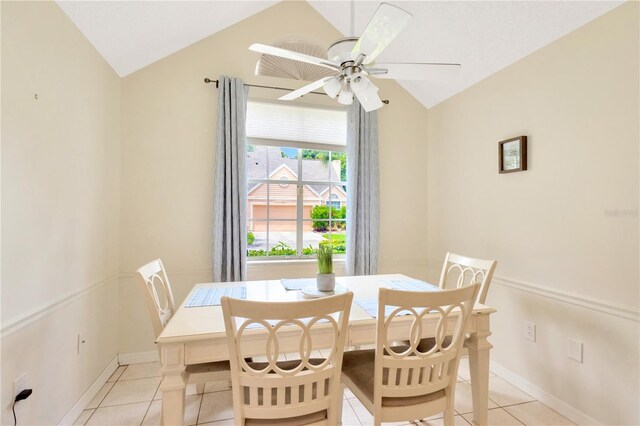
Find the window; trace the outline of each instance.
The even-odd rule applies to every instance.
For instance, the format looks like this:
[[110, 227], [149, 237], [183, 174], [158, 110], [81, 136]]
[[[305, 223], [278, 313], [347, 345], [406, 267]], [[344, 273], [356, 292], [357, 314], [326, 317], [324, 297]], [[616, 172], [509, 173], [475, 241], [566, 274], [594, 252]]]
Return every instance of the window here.
[[330, 207], [340, 209], [341, 207], [341, 202], [338, 195], [336, 194], [331, 194], [330, 199], [329, 201], [326, 201], [325, 205]]
[[[248, 256], [253, 259], [290, 258], [301, 258], [313, 256], [320, 244], [333, 244], [335, 254], [344, 254], [346, 250], [346, 207], [347, 203], [346, 182], [346, 155], [345, 151], [346, 115], [344, 110], [328, 110], [317, 108], [262, 103], [249, 101], [247, 112], [247, 180]], [[323, 131], [326, 135], [323, 143], [321, 138]], [[290, 120], [288, 124], [283, 124], [283, 120]], [[340, 127], [345, 130], [341, 136]]]

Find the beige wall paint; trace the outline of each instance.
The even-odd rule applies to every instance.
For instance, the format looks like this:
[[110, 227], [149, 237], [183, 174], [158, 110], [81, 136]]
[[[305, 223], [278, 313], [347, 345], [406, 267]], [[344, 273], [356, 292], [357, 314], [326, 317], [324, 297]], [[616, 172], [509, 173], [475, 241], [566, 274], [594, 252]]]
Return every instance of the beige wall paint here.
[[[428, 111], [428, 256], [437, 263], [449, 250], [499, 261], [488, 303], [498, 308], [493, 324], [494, 360], [536, 386], [604, 424], [639, 424], [638, 322], [515, 289], [507, 284], [524, 281], [535, 288], [546, 287], [577, 300], [585, 300], [637, 314], [639, 303], [639, 162], [639, 56], [638, 2], [627, 3]], [[500, 176], [497, 171], [497, 142], [520, 134], [529, 136], [529, 171]], [[567, 358], [568, 337], [584, 341], [584, 365]], [[538, 341], [534, 344], [523, 339], [524, 320], [537, 323]], [[607, 211], [627, 211], [629, 215], [618, 217], [607, 216]]]
[[[127, 275], [121, 282], [121, 353], [153, 350], [152, 331], [132, 275], [136, 268], [153, 258], [160, 257], [164, 260], [178, 299], [182, 300], [193, 283], [212, 280], [210, 272], [213, 175], [216, 105], [217, 94], [214, 86], [203, 84], [203, 77], [217, 78], [221, 74], [239, 77], [250, 83], [294, 87], [295, 81], [274, 78], [253, 76], [258, 55], [246, 49], [254, 42], [271, 43], [290, 35], [314, 34], [323, 46], [340, 37], [337, 31], [305, 2], [283, 2], [141, 70], [123, 79], [123, 166], [121, 271]], [[426, 271], [425, 217], [426, 203], [423, 197], [415, 197], [414, 189], [426, 180], [425, 157], [426, 109], [394, 82], [380, 81], [380, 94], [392, 101], [379, 112], [381, 183], [381, 272], [401, 272], [423, 277]], [[312, 261], [293, 264], [255, 264], [249, 267], [250, 279], [311, 276], [316, 272]], [[250, 90], [250, 97], [278, 97], [284, 92]], [[336, 104], [323, 96], [310, 95], [303, 98], [303, 102]]]
[[[12, 381], [23, 372], [28, 374], [28, 383], [35, 393], [17, 407], [19, 424], [55, 424], [68, 412], [117, 353], [117, 300], [119, 195], [121, 124], [121, 83], [119, 78], [54, 2], [2, 2], [2, 291], [2, 424], [11, 424]], [[79, 331], [88, 339], [82, 354], [76, 355], [76, 336]]]

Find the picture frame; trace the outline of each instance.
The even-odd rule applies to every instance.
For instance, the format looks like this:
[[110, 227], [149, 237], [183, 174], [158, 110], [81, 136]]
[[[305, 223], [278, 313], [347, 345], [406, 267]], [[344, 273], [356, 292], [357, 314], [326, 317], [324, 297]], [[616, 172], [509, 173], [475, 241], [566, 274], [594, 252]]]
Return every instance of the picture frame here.
[[499, 173], [502, 174], [523, 171], [527, 170], [527, 136], [519, 136], [499, 142]]

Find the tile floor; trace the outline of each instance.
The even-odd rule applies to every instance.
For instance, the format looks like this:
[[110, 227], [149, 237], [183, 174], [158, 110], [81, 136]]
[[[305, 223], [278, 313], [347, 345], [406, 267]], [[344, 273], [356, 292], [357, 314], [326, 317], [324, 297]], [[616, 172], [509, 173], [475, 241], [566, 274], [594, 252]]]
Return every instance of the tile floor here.
[[[119, 367], [81, 414], [76, 421], [75, 425], [158, 425], [160, 420], [161, 394], [158, 390], [160, 380], [159, 363], [146, 363]], [[520, 390], [492, 374], [489, 385], [489, 425], [535, 426], [572, 425], [573, 423]], [[207, 383], [204, 395], [186, 395], [185, 424], [220, 426], [233, 425], [232, 397], [227, 382]], [[455, 418], [455, 426], [469, 426], [472, 418], [471, 388], [469, 382], [468, 360], [461, 359], [458, 383], [456, 387]], [[346, 390], [343, 408], [343, 425], [348, 426], [372, 425], [372, 416], [351, 392]], [[444, 423], [440, 415], [436, 415], [420, 422], [405, 422], [399, 424], [408, 425], [440, 426]]]

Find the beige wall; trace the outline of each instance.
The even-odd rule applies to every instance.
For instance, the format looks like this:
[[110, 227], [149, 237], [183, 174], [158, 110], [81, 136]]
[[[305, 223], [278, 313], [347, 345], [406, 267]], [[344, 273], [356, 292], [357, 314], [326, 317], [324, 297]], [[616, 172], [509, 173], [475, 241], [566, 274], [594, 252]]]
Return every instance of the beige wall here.
[[[488, 303], [500, 310], [494, 317], [493, 360], [540, 389], [604, 424], [639, 424], [638, 342], [639, 264], [639, 128], [638, 3], [631, 1], [431, 109], [428, 114], [428, 258], [437, 265], [448, 250], [499, 260]], [[497, 142], [520, 134], [529, 136], [529, 171], [505, 175], [497, 174]], [[568, 337], [584, 341], [584, 364], [580, 364], [567, 358]], [[524, 320], [537, 323], [538, 342], [532, 343], [523, 339]], [[612, 217], [607, 211], [626, 211], [626, 216]]]
[[[121, 83], [118, 77], [54, 2], [2, 2], [2, 135], [2, 382], [2, 424], [11, 424], [12, 381], [24, 372], [35, 393], [17, 407], [19, 424], [55, 424], [68, 412], [117, 353], [117, 301], [119, 194]], [[87, 341], [81, 355], [76, 354], [76, 333], [83, 333]]]
[[[341, 36], [306, 2], [283, 2], [123, 79], [123, 168], [121, 270], [125, 275], [121, 282], [121, 353], [153, 350], [152, 331], [132, 275], [136, 268], [155, 257], [163, 257], [179, 301], [195, 282], [211, 280], [210, 272], [213, 175], [216, 105], [217, 94], [214, 86], [203, 84], [203, 77], [217, 78], [221, 74], [242, 77], [246, 82], [291, 87], [296, 83], [289, 80], [253, 76], [258, 55], [246, 49], [253, 42], [271, 43], [290, 35], [315, 34], [323, 46]], [[422, 197], [415, 197], [413, 188], [426, 180], [425, 160], [426, 109], [394, 82], [380, 81], [381, 95], [392, 101], [380, 111], [381, 204], [382, 225], [381, 236], [381, 270], [424, 276], [426, 270], [425, 215], [405, 212], [426, 212], [426, 203]], [[249, 267], [250, 279], [309, 276], [315, 273], [314, 262], [299, 262], [295, 264], [256, 264]], [[283, 92], [265, 91], [250, 90], [250, 97], [280, 96]], [[321, 96], [304, 96], [303, 101], [336, 103]]]

